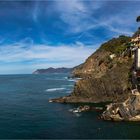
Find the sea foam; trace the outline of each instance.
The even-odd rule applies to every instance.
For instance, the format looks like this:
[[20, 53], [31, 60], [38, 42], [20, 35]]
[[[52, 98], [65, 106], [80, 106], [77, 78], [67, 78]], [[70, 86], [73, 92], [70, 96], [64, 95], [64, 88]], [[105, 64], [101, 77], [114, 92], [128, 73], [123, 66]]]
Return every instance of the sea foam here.
[[65, 88], [49, 88], [51, 89], [47, 89], [44, 91], [51, 92], [63, 90], [67, 89]]

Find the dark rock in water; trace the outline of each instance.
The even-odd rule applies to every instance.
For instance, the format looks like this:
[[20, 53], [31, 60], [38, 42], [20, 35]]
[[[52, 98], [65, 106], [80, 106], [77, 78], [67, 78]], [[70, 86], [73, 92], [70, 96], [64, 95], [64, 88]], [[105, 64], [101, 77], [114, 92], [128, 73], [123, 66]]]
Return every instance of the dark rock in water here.
[[88, 111], [92, 108], [88, 105], [83, 105], [85, 106], [79, 106], [78, 108], [72, 109], [72, 111], [73, 113], [84, 112]]
[[137, 94], [131, 95], [128, 99], [123, 102], [117, 103], [112, 103], [108, 105], [106, 110], [103, 112], [102, 117], [105, 120], [121, 121], [140, 121], [140, 95], [138, 92]]
[[95, 107], [87, 105], [82, 106], [82, 105], [78, 107], [73, 109], [70, 109], [71, 112], [76, 113], [84, 112], [91, 111], [100, 111], [104, 109], [101, 107]]
[[69, 96], [62, 97], [54, 99], [49, 100], [49, 102], [63, 103], [92, 103], [93, 101], [92, 97], [91, 99], [89, 98], [85, 98], [73, 96], [69, 95]]
[[32, 73], [35, 74], [41, 74], [54, 73], [68, 73], [72, 72], [73, 68], [63, 68], [65, 67], [59, 68], [50, 68], [52, 67], [45, 69], [38, 69]]

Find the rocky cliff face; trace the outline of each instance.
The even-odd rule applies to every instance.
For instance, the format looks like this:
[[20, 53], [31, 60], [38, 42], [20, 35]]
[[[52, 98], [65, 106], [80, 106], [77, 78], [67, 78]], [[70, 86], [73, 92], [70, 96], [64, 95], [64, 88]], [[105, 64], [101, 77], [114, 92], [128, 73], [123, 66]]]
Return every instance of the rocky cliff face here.
[[129, 44], [130, 38], [128, 37], [121, 36], [118, 38], [116, 38], [109, 41], [103, 44], [95, 53], [90, 56], [82, 66], [82, 68], [78, 68], [73, 71], [73, 74], [76, 76], [81, 75], [79, 76], [84, 78], [83, 79], [77, 82], [75, 86], [73, 91], [72, 96], [87, 98], [90, 98], [93, 102], [97, 102], [112, 101], [122, 100], [128, 97], [131, 88], [130, 73], [133, 62], [133, 60], [129, 55], [128, 42]]
[[131, 68], [131, 62], [129, 62], [129, 59], [125, 61], [127, 62], [123, 62], [114, 66], [112, 67], [114, 68], [108, 69], [106, 67], [106, 72], [100, 74], [100, 77], [96, 77], [99, 76], [99, 75], [83, 79], [76, 83], [74, 90], [72, 94], [74, 96], [79, 96], [85, 98], [92, 98], [93, 101], [96, 102], [113, 101], [122, 100], [128, 96], [130, 92], [131, 86], [131, 84], [129, 80], [129, 72]]
[[105, 64], [108, 64], [110, 60], [108, 59], [110, 59], [109, 56], [111, 53], [103, 50], [98, 50], [88, 58], [85, 62], [86, 63], [84, 63], [75, 69], [74, 68], [73, 75], [76, 77], [87, 77], [89, 76], [100, 77], [105, 73], [107, 69], [107, 65]]
[[128, 98], [131, 88], [131, 83], [130, 79], [131, 73], [131, 68], [133, 63], [133, 59], [129, 56], [130, 53], [128, 47], [129, 49], [129, 45], [130, 37], [120, 36], [119, 38], [115, 38], [105, 43], [94, 53], [81, 65], [75, 69], [74, 68], [73, 75], [76, 77], [81, 77], [82, 79], [77, 82], [71, 95], [67, 97], [60, 98], [53, 101], [60, 102], [95, 102], [116, 101], [120, 101]]

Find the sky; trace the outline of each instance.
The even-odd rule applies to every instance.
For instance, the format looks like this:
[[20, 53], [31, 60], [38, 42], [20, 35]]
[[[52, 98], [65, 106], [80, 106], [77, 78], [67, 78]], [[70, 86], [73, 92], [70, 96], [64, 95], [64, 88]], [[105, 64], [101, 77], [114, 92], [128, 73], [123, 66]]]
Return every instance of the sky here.
[[86, 58], [92, 54], [102, 43], [114, 37], [118, 37], [120, 35], [126, 35], [131, 36], [137, 29], [140, 23], [136, 23], [136, 17], [140, 15], [140, 1], [138, 0], [97, 0], [47, 0], [43, 1], [39, 0], [19, 0], [15, 1], [11, 0], [0, 0], [0, 74], [18, 74], [31, 73], [37, 69], [52, 67], [73, 67], [80, 64], [84, 62]]

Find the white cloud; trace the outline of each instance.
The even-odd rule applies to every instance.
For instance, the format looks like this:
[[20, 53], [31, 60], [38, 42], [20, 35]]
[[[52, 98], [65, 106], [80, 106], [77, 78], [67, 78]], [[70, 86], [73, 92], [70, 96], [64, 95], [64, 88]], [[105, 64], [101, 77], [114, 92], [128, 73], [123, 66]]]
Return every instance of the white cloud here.
[[[23, 73], [22, 69], [24, 69], [24, 72], [30, 72], [38, 68], [57, 67], [72, 67], [80, 64], [84, 62], [87, 57], [92, 54], [95, 50], [95, 46], [86, 46], [80, 42], [75, 43], [77, 44], [69, 45], [50, 46], [48, 45], [30, 45], [30, 47], [26, 44], [22, 43], [18, 43], [10, 45], [6, 45], [0, 46], [0, 65], [2, 65], [6, 70], [8, 67], [9, 71], [8, 69], [9, 73], [11, 70], [19, 73]], [[1, 69], [0, 72], [1, 73], [3, 69]]]

